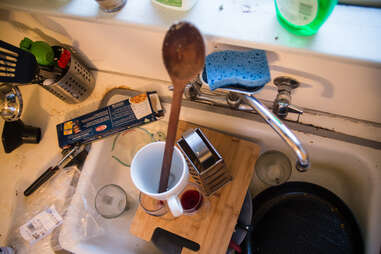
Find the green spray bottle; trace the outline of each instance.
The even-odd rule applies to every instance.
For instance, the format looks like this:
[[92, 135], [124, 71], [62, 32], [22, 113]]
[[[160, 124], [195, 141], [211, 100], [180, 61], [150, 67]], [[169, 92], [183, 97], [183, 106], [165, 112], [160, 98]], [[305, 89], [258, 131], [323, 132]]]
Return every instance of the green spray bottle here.
[[295, 34], [308, 36], [316, 33], [330, 15], [338, 1], [339, 0], [275, 0], [275, 6], [278, 19], [281, 25], [289, 31]]

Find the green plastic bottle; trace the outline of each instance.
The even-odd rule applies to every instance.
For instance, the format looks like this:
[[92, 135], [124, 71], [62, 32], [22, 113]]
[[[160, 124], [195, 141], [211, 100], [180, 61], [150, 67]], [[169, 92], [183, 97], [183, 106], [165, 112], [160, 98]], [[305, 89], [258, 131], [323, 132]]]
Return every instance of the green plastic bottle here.
[[276, 9], [277, 17], [281, 25], [289, 31], [295, 34], [302, 35], [306, 36], [315, 34], [326, 20], [333, 10], [338, 1], [339, 0], [275, 0], [275, 5]]
[[20, 42], [20, 48], [33, 54], [36, 58], [36, 60], [39, 65], [46, 66], [50, 66], [54, 64], [54, 53], [53, 49], [49, 46], [49, 44], [43, 41], [38, 41], [34, 42], [30, 39], [26, 37]]

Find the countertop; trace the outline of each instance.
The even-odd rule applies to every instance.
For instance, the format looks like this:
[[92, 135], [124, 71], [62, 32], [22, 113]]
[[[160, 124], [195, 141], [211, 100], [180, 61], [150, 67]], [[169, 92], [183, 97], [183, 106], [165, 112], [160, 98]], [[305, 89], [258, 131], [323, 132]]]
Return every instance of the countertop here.
[[381, 42], [381, 9], [344, 5], [337, 5], [331, 16], [316, 35], [306, 37], [294, 35], [285, 30], [276, 19], [274, 1], [268, 0], [258, 0], [254, 1], [246, 0], [200, 0], [191, 10], [186, 12], [169, 10], [152, 4], [150, 0], [128, 0], [124, 8], [116, 13], [108, 14], [101, 11], [95, 0], [2, 0], [0, 6], [4, 8], [83, 20], [100, 23], [106, 23], [116, 25], [128, 25], [154, 31], [164, 31], [173, 23], [179, 20], [186, 20], [197, 25], [204, 34], [222, 41], [243, 46], [250, 46], [272, 51], [284, 50], [307, 54], [337, 58], [343, 60], [372, 62], [379, 64], [381, 60], [381, 52], [377, 49]]
[[[6, 245], [7, 240], [7, 236], [10, 232], [13, 222], [17, 220], [18, 216], [25, 213], [25, 205], [27, 201], [23, 194], [24, 190], [49, 167], [54, 165], [61, 157], [61, 150], [58, 146], [56, 127], [57, 124], [66, 120], [97, 109], [102, 98], [111, 89], [117, 87], [124, 87], [143, 91], [148, 90], [155, 90], [159, 91], [161, 95], [169, 94], [167, 87], [168, 83], [141, 78], [105, 73], [94, 73], [96, 78], [96, 86], [91, 96], [81, 103], [72, 105], [64, 103], [41, 87], [37, 85], [28, 85], [19, 87], [23, 96], [24, 108], [21, 118], [25, 124], [41, 128], [42, 134], [41, 140], [39, 144], [24, 144], [9, 154], [4, 153], [3, 145], [0, 148], [0, 165], [1, 170], [0, 191], [0, 217], [4, 219], [0, 219], [0, 246]], [[2, 134], [3, 123], [0, 123], [0, 131]]]

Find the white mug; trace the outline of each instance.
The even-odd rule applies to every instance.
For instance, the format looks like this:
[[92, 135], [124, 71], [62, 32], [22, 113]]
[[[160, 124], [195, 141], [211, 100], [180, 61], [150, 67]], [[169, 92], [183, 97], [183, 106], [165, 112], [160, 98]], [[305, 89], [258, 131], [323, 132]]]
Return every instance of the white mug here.
[[165, 142], [155, 142], [147, 145], [140, 149], [135, 155], [131, 163], [130, 173], [133, 182], [138, 189], [143, 193], [157, 200], [166, 200], [170, 211], [176, 218], [184, 213], [180, 200], [178, 196], [188, 184], [189, 176], [189, 171], [187, 163], [183, 155], [177, 147], [174, 148], [170, 173], [170, 178], [167, 191], [160, 193], [158, 192], [161, 170], [163, 157], [165, 146]]

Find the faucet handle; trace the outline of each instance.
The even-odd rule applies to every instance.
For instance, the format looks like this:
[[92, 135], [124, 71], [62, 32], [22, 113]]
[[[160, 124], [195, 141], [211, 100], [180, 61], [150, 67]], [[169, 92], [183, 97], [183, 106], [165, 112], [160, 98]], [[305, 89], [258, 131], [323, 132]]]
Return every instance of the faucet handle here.
[[300, 114], [303, 114], [303, 110], [298, 107], [294, 105], [288, 105], [288, 112]]
[[298, 88], [300, 84], [298, 81], [290, 77], [285, 76], [281, 76], [276, 78], [275, 78], [273, 82], [276, 87], [277, 85], [279, 93], [280, 92], [285, 90], [289, 92], [290, 92], [294, 89]]
[[299, 87], [299, 82], [294, 79], [285, 76], [281, 76], [274, 79], [274, 83], [278, 88], [278, 93], [276, 99], [274, 100], [273, 107], [273, 112], [277, 115], [282, 118], [285, 118], [289, 112], [293, 113], [302, 114], [303, 112], [304, 111], [295, 106], [291, 104], [291, 91], [296, 88]]

